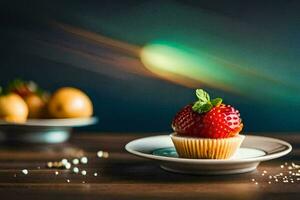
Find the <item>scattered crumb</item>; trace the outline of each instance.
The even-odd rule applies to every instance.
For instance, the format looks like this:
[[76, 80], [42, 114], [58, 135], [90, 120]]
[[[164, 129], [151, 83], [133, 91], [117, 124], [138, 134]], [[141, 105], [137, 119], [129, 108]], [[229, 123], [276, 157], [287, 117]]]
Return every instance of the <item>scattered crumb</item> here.
[[78, 172], [79, 174], [79, 168], [78, 167], [74, 167], [73, 170], [73, 172], [77, 174]]
[[109, 153], [108, 152], [104, 152], [103, 157], [104, 158], [108, 158], [109, 157]]
[[[280, 171], [278, 170], [274, 170], [277, 172], [270, 173], [266, 171], [268, 170], [263, 170], [261, 173], [261, 178], [257, 178], [262, 182], [264, 181], [269, 184], [275, 183], [273, 184], [282, 183], [286, 184], [290, 183], [292, 184], [296, 182], [297, 183], [299, 183], [300, 179], [300, 170], [299, 171], [300, 165], [295, 164], [294, 162], [290, 163], [285, 162], [285, 163], [280, 165]], [[256, 185], [260, 182], [253, 178], [250, 180]], [[266, 178], [265, 175], [268, 174], [268, 175]]]
[[70, 169], [71, 168], [71, 164], [69, 162], [64, 165], [66, 169]]
[[23, 169], [22, 172], [23, 174], [27, 175], [28, 174], [28, 170], [27, 169]]
[[60, 161], [58, 162], [47, 162], [47, 167], [50, 168], [63, 168], [64, 166], [64, 164]]
[[84, 177], [87, 173], [86, 170], [82, 170], [81, 173]]
[[82, 157], [80, 160], [81, 163], [83, 164], [87, 164], [88, 162], [88, 161], [87, 157]]
[[97, 155], [100, 159], [103, 155], [103, 151], [98, 151], [97, 154]]
[[64, 166], [65, 165], [68, 163], [68, 160], [66, 159], [62, 159], [61, 162]]
[[[74, 166], [73, 169], [72, 167], [72, 163], [74, 165], [86, 164], [88, 163], [88, 159], [86, 156], [80, 155], [78, 155], [74, 158], [68, 158], [71, 160], [69, 160], [66, 158], [64, 158], [59, 161], [53, 161], [55, 162], [50, 161], [46, 163], [46, 167], [48, 168], [61, 169], [72, 169], [72, 172], [76, 174], [80, 173], [81, 175], [85, 176], [87, 175], [87, 171], [86, 170], [82, 170], [80, 171], [79, 167]], [[109, 157], [109, 153], [101, 150], [97, 152], [97, 157], [102, 158], [107, 158]], [[22, 173], [26, 175], [28, 174], [28, 170], [23, 168]], [[59, 171], [55, 171], [54, 173], [56, 176], [59, 175], [60, 172]], [[98, 176], [98, 173], [94, 171], [93, 176]], [[65, 180], [69, 183], [70, 182], [70, 178]], [[40, 165], [39, 167], [38, 165], [37, 169], [41, 169]], [[14, 177], [18, 176], [16, 175], [18, 174], [14, 174]], [[82, 183], [87, 183], [84, 181], [82, 181]], [[252, 180], [255, 181], [255, 179]], [[81, 156], [83, 157], [78, 157]]]
[[53, 163], [51, 162], [47, 162], [47, 166], [48, 168], [52, 168], [53, 167]]
[[105, 151], [101, 151], [101, 150], [97, 152], [97, 157], [102, 158], [108, 158], [109, 157], [109, 153]]
[[79, 164], [79, 159], [76, 158], [72, 160], [72, 163], [75, 165]]

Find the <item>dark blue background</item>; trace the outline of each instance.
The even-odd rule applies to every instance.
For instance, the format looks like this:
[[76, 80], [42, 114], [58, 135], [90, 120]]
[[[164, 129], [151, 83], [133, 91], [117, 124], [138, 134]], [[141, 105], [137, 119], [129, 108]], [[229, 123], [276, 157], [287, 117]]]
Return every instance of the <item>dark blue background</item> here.
[[[158, 37], [170, 35], [174, 39], [177, 35], [171, 35], [172, 27], [182, 31], [186, 30], [186, 38], [193, 29], [192, 21], [194, 16], [185, 11], [191, 8], [200, 12], [212, 13], [243, 23], [247, 23], [258, 29], [263, 28], [267, 29], [266, 36], [274, 39], [274, 43], [280, 47], [281, 51], [294, 59], [294, 66], [283, 65], [282, 69], [287, 75], [292, 72], [299, 73], [299, 46], [299, 3], [294, 1], [171, 1], [137, 1], [5, 1], [1, 1], [0, 60], [0, 85], [4, 85], [9, 81], [17, 77], [35, 81], [43, 87], [53, 91], [60, 86], [74, 86], [86, 91], [94, 103], [95, 115], [99, 117], [99, 124], [85, 130], [121, 132], [169, 131], [172, 118], [178, 109], [195, 100], [193, 89], [179, 85], [160, 79], [124, 72], [105, 63], [101, 64], [101, 68], [113, 71], [106, 75], [105, 70], [100, 73], [96, 73], [60, 60], [42, 56], [31, 51], [40, 51], [44, 55], [49, 51], [44, 47], [36, 44], [34, 39], [59, 43], [69, 40], [74, 45], [86, 49], [95, 47], [83, 45], [75, 39], [71, 39], [51, 26], [48, 22], [59, 22], [72, 25], [116, 39], [136, 45], [143, 45]], [[240, 96], [208, 86], [203, 87], [216, 96], [224, 96], [225, 100], [240, 110], [245, 126], [245, 131], [298, 131], [300, 127], [298, 118], [299, 104], [287, 105], [283, 102], [280, 107], [274, 106], [272, 102], [264, 103], [256, 102]], [[176, 18], [176, 12], [183, 12], [184, 17]], [[98, 51], [104, 54], [109, 50], [104, 48]], [[235, 29], [243, 30], [243, 26], [235, 25]], [[296, 49], [291, 54], [288, 49]], [[67, 55], [56, 55], [60, 58]], [[294, 83], [300, 80], [294, 78]], [[174, 24], [169, 26], [171, 20]], [[226, 29], [226, 24], [221, 28]], [[287, 37], [282, 37], [283, 32]], [[55, 55], [52, 51], [48, 54]]]

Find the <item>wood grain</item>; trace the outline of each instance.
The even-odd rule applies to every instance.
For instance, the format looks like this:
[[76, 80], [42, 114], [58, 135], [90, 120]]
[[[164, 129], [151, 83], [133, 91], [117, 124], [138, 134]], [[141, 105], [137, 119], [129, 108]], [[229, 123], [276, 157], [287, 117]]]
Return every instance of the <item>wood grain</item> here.
[[[282, 171], [280, 165], [293, 162], [300, 164], [300, 134], [278, 134], [274, 136], [286, 140], [294, 146], [291, 154], [279, 159], [262, 163], [256, 171], [249, 173], [238, 175], [216, 176], [199, 176], [176, 174], [160, 170], [158, 163], [128, 154], [124, 149], [126, 143], [136, 138], [152, 135], [153, 134], [124, 134], [102, 133], [87, 134], [83, 133], [75, 133], [69, 142], [55, 145], [24, 145], [0, 144], [0, 189], [1, 199], [73, 199], [169, 199], [185, 198], [190, 199], [297, 199], [300, 194], [300, 181], [293, 183], [285, 183], [281, 182], [268, 184], [268, 176]], [[63, 158], [70, 159], [83, 154], [90, 159], [87, 165], [79, 165], [79, 168], [88, 171], [86, 176], [75, 174], [68, 170], [46, 168], [47, 161], [57, 161]], [[95, 153], [100, 150], [108, 151], [110, 155], [108, 159], [98, 158]], [[29, 175], [22, 174], [21, 169], [29, 169]], [[264, 176], [261, 175], [265, 169], [269, 173]], [[259, 184], [255, 184], [250, 179], [255, 179]], [[99, 176], [93, 176], [96, 171]], [[269, 135], [265, 133], [259, 135]], [[55, 175], [56, 170], [59, 174]]]

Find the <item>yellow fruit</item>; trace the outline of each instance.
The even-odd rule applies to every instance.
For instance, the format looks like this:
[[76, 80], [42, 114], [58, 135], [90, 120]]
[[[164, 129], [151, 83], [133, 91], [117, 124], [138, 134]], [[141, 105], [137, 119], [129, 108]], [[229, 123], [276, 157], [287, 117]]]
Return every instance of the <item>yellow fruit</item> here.
[[47, 109], [46, 102], [45, 100], [44, 100], [39, 96], [35, 94], [31, 94], [25, 97], [24, 98], [24, 99], [28, 107], [29, 111], [29, 118], [42, 118], [46, 116]]
[[93, 106], [91, 101], [87, 95], [85, 93], [78, 89], [70, 87], [65, 87], [57, 90], [51, 97], [49, 101], [48, 107], [50, 115], [56, 118], [69, 118], [90, 117], [93, 113]]
[[9, 122], [18, 123], [22, 123], [26, 121], [28, 114], [28, 108], [26, 104], [22, 98], [19, 95], [12, 93], [9, 94], [0, 96], [0, 119], [2, 119]]

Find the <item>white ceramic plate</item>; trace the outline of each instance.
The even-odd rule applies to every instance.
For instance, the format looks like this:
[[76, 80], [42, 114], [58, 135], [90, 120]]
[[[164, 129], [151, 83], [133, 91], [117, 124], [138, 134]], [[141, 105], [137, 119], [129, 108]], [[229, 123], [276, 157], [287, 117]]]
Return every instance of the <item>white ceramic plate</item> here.
[[72, 127], [78, 127], [90, 125], [94, 124], [98, 121], [96, 117], [91, 117], [89, 118], [80, 118], [58, 119], [29, 119], [24, 123], [10, 123], [0, 120], [0, 141], [5, 142], [12, 142], [33, 143], [58, 143], [66, 141], [70, 136], [70, 134]]
[[161, 167], [162, 168], [169, 171], [181, 173], [214, 175], [243, 173], [252, 171], [256, 169], [260, 162], [278, 158], [287, 154], [292, 150], [292, 146], [287, 142], [277, 139], [266, 137], [246, 135], [241, 147], [234, 157], [226, 160], [218, 159], [193, 159], [179, 158], [169, 135], [162, 135], [160, 136], [156, 136], [143, 138], [131, 141], [124, 147], [127, 151], [135, 155], [158, 161]]

